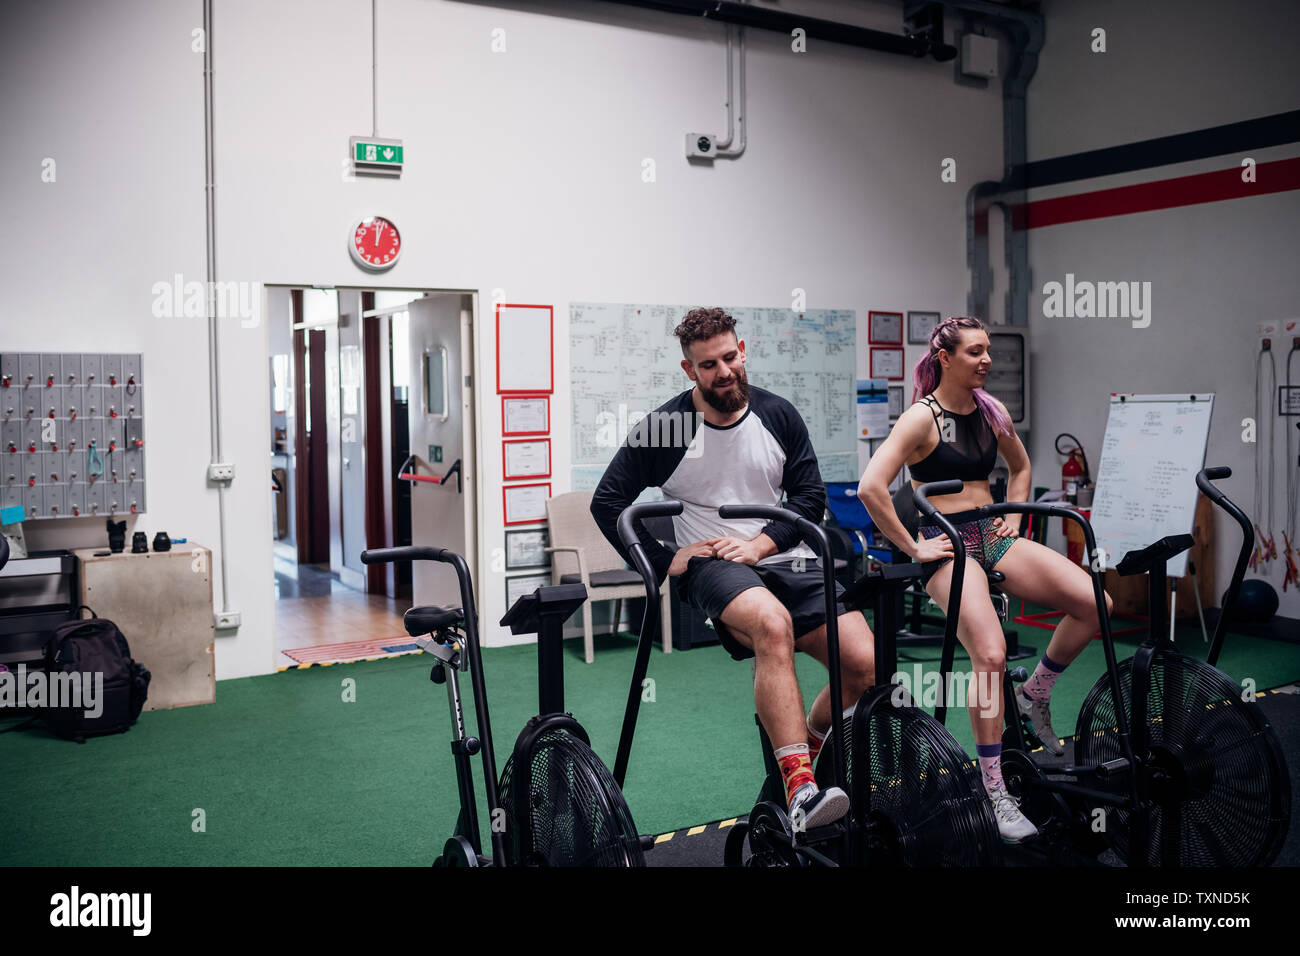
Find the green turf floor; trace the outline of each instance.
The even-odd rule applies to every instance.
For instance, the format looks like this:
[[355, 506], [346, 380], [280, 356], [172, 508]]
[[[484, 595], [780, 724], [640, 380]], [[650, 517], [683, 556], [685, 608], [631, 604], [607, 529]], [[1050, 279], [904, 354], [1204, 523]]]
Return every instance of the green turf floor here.
[[[39, 727], [0, 735], [0, 865], [428, 865], [455, 823], [457, 800], [449, 750], [450, 722], [444, 689], [428, 681], [429, 659], [423, 655], [308, 669], [218, 683], [214, 705], [145, 713], [130, 732], [77, 745], [51, 736]], [[650, 658], [654, 701], [643, 704], [626, 796], [640, 831], [652, 834], [745, 813], [756, 795], [761, 771], [749, 670], [714, 646]], [[583, 665], [580, 641], [566, 642], [566, 705], [586, 725], [597, 753], [612, 766], [634, 653], [632, 638], [598, 638], [595, 664]], [[485, 651], [485, 669], [499, 763], [504, 763], [520, 727], [536, 711], [536, 649], [526, 645]], [[1293, 645], [1234, 635], [1225, 648], [1220, 668], [1263, 689], [1300, 678], [1300, 655]], [[1081, 700], [1102, 670], [1102, 648], [1095, 642], [1058, 682], [1052, 703], [1058, 731], [1069, 734]], [[797, 674], [808, 702], [825, 681], [821, 666], [799, 654]], [[960, 711], [948, 723], [960, 742], [973, 754], [969, 725]], [[1203, 657], [1199, 629], [1180, 629], [1179, 643]], [[1020, 640], [1043, 650], [1049, 632], [1021, 627]], [[905, 654], [900, 666], [937, 657], [936, 653]], [[1129, 656], [1137, 641], [1120, 644], [1120, 658]], [[481, 762], [474, 761], [481, 792]]]

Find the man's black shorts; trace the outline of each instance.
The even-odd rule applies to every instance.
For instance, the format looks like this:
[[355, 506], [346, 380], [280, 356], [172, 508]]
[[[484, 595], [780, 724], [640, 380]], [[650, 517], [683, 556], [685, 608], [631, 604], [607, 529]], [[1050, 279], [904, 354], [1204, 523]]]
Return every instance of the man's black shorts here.
[[[721, 613], [738, 594], [752, 587], [766, 587], [788, 611], [791, 617], [795, 641], [825, 624], [826, 610], [822, 565], [817, 559], [807, 559], [801, 571], [794, 570], [791, 561], [752, 566], [719, 558], [692, 557], [677, 583], [679, 597], [697, 608], [713, 621], [721, 644], [737, 661], [752, 658], [754, 653], [736, 640], [721, 623]], [[844, 590], [837, 582], [834, 589], [837, 601]]]

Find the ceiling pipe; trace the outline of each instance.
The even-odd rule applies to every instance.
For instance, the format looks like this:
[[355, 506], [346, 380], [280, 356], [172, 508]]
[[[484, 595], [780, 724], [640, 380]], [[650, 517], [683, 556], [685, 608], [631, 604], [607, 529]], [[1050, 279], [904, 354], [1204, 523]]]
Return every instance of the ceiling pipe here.
[[807, 37], [868, 49], [918, 58], [929, 56], [940, 62], [955, 59], [957, 48], [943, 43], [942, 32], [937, 37], [931, 30], [904, 36], [822, 19], [813, 18], [721, 0], [601, 0], [606, 3], [630, 6], [705, 19], [782, 34], [787, 37], [797, 28]]

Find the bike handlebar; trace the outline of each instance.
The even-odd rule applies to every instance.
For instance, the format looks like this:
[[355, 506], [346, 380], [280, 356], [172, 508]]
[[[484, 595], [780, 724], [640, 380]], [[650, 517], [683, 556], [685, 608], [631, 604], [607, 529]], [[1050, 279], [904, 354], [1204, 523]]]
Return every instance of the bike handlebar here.
[[443, 548], [423, 546], [404, 546], [399, 547], [363, 550], [360, 557], [363, 564], [370, 564], [422, 560], [428, 560], [454, 564], [451, 558], [455, 554]]
[[617, 520], [617, 533], [624, 546], [630, 551], [634, 545], [638, 545], [640, 541], [633, 523], [649, 518], [680, 515], [684, 507], [681, 501], [665, 500], [657, 502], [645, 502], [631, 505], [624, 509]]

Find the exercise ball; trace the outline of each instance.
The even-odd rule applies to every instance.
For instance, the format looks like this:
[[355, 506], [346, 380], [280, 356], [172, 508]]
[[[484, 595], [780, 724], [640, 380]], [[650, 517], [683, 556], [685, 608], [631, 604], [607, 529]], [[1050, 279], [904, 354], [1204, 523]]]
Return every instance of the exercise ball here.
[[[1279, 606], [1279, 600], [1276, 590], [1266, 581], [1257, 578], [1245, 580], [1240, 588], [1235, 607], [1228, 611], [1232, 620], [1244, 623], [1265, 623], [1273, 617]], [[1225, 591], [1224, 602], [1227, 596]]]

